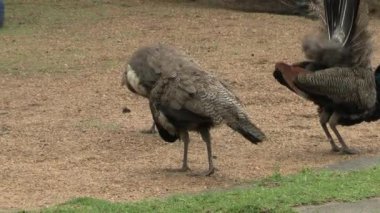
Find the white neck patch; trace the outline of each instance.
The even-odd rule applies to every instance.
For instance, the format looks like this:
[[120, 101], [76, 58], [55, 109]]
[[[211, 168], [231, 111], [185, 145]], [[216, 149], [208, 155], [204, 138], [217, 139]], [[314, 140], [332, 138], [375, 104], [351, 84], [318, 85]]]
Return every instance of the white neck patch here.
[[128, 63], [127, 72], [127, 80], [130, 86], [140, 95], [146, 97], [148, 96], [148, 94], [145, 88], [141, 85], [140, 84], [140, 80], [136, 74], [136, 73]]

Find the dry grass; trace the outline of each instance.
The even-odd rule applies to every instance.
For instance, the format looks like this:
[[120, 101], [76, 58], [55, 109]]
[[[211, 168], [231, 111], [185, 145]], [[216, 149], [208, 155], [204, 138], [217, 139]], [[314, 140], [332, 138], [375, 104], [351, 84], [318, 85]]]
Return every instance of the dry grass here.
[[[333, 162], [356, 157], [329, 153], [329, 146], [317, 122], [315, 106], [291, 94], [272, 79], [273, 63], [282, 60], [290, 62], [301, 60], [300, 39], [317, 23], [304, 18], [250, 13], [208, 8], [191, 2], [166, 1], [162, 2], [137, 0], [126, 1], [89, 1], [7, 0], [7, 25], [0, 32], [0, 121], [0, 208], [33, 208], [64, 201], [72, 197], [89, 196], [113, 200], [137, 200], [145, 197], [160, 196], [178, 192], [193, 192], [218, 187], [226, 187], [271, 174], [277, 167], [282, 174], [297, 172], [306, 167], [319, 167]], [[128, 56], [139, 46], [157, 41], [164, 42], [185, 50], [207, 69], [228, 82], [246, 105], [252, 120], [265, 131], [269, 139], [259, 147], [252, 145], [226, 127], [222, 127], [213, 131], [215, 162], [219, 170], [212, 178], [197, 178], [165, 172], [165, 168], [172, 168], [180, 165], [182, 149], [182, 143], [166, 144], [156, 136], [140, 134], [139, 130], [149, 127], [151, 120], [146, 101], [127, 92], [125, 88], [120, 88], [120, 72]], [[379, 134], [380, 127], [374, 123], [342, 129], [342, 133], [350, 145], [361, 150], [362, 155], [374, 155], [380, 153]], [[196, 171], [206, 168], [205, 146], [196, 135], [192, 135], [192, 142], [190, 149], [190, 167]], [[371, 27], [376, 35], [380, 33], [379, 20], [372, 20]], [[122, 114], [124, 105], [131, 109], [132, 113]], [[380, 53], [375, 51], [374, 60], [380, 62]], [[376, 40], [376, 51], [380, 48]]]

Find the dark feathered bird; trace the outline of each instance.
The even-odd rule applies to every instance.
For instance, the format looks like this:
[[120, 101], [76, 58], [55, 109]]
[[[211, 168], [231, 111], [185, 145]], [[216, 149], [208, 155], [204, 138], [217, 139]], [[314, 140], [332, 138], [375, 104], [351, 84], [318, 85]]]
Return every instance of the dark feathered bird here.
[[[283, 63], [276, 63], [274, 75], [278, 82], [287, 87], [292, 91], [305, 98], [312, 101], [319, 106], [320, 123], [332, 147], [332, 151], [341, 151], [345, 153], [352, 154], [356, 153], [357, 151], [348, 147], [339, 133], [336, 127], [338, 125], [353, 125], [365, 121], [369, 122], [379, 119], [380, 110], [379, 107], [379, 97], [376, 95], [380, 85], [380, 73], [378, 70], [375, 75], [370, 64], [370, 57], [372, 52], [372, 48], [368, 31], [368, 11], [365, 1], [355, 0], [324, 0], [322, 4], [321, 0], [313, 6], [319, 15], [323, 24], [318, 35], [309, 36], [304, 40], [303, 49], [308, 61], [306, 61], [290, 65]], [[341, 145], [341, 149], [336, 145], [327, 127], [328, 123]]]
[[190, 141], [188, 131], [194, 131], [199, 132], [207, 147], [209, 169], [202, 175], [211, 175], [214, 171], [212, 156], [210, 130], [214, 126], [225, 123], [253, 143], [261, 142], [265, 137], [264, 133], [251, 122], [244, 110], [242, 105], [236, 96], [220, 81], [211, 74], [204, 71], [187, 55], [173, 48], [161, 44], [157, 44], [141, 48], [134, 53], [130, 61], [129, 67], [125, 73], [123, 78], [130, 90], [140, 95], [148, 97], [152, 114], [159, 133], [162, 139], [168, 142], [173, 142], [180, 138], [184, 143], [184, 152], [182, 168], [178, 171], [186, 171], [189, 169], [187, 161], [188, 145]]

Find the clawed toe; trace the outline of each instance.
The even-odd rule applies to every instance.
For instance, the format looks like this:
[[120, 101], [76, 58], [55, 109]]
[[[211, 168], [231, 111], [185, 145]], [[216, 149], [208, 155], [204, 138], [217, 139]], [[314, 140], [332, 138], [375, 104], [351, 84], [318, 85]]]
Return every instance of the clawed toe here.
[[359, 151], [355, 149], [351, 148], [342, 148], [341, 151], [342, 154], [350, 154], [351, 155], [360, 153], [359, 152]]
[[175, 169], [166, 169], [167, 172], [186, 172], [192, 170], [188, 167], [181, 167], [183, 168]]
[[333, 153], [338, 152], [342, 151], [341, 150], [340, 148], [336, 146], [337, 147], [332, 147], [331, 150], [331, 152], [335, 152]]
[[359, 152], [358, 150], [350, 148], [346, 148], [332, 147], [331, 152], [337, 153], [339, 152], [341, 154], [350, 154], [350, 155], [354, 154], [358, 154]]
[[190, 176], [199, 177], [201, 176], [206, 177], [210, 176], [215, 173], [216, 169], [217, 170], [216, 168], [211, 168], [213, 169], [210, 169], [204, 172], [200, 173], [193, 173], [188, 175]]

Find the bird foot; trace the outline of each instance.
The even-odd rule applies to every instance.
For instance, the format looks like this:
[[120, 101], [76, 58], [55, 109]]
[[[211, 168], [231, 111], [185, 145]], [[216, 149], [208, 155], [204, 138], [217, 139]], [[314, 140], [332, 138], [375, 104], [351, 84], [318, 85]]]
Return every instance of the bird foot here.
[[342, 154], [348, 154], [352, 155], [355, 154], [359, 154], [359, 151], [355, 149], [346, 147], [347, 148], [342, 148], [341, 151]]
[[205, 177], [212, 176], [210, 175], [214, 174], [217, 169], [215, 168], [210, 168], [209, 170], [199, 173], [195, 173], [189, 174], [189, 176], [198, 177], [202, 176]]
[[182, 168], [174, 169], [166, 169], [166, 171], [171, 172], [186, 172], [192, 170], [187, 166], [183, 166]]
[[331, 152], [340, 152], [341, 150], [338, 146], [334, 146], [331, 148]]

